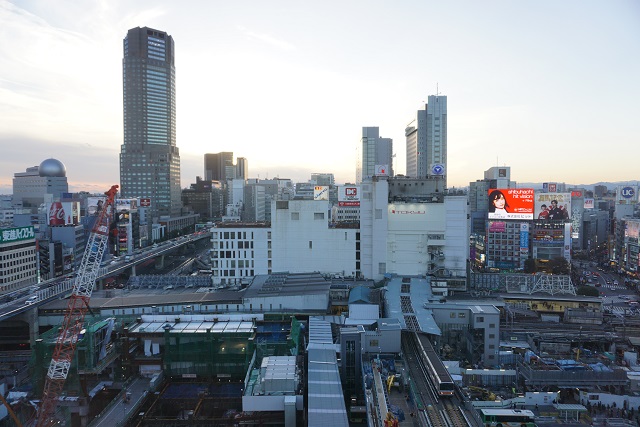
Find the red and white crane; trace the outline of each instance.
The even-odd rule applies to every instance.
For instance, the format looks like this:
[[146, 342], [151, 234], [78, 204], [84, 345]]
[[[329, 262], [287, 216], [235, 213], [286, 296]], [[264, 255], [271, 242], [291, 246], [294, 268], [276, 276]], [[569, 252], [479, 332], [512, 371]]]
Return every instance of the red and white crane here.
[[90, 234], [81, 263], [76, 274], [72, 293], [69, 300], [65, 315], [48, 370], [41, 403], [37, 416], [36, 427], [42, 427], [47, 426], [54, 421], [53, 416], [67, 377], [75, 354], [78, 338], [83, 328], [85, 316], [89, 308], [89, 302], [98, 276], [102, 258], [108, 246], [109, 232], [115, 204], [115, 198], [118, 189], [118, 185], [113, 185], [106, 193], [106, 199], [101, 208], [97, 213], [98, 217]]

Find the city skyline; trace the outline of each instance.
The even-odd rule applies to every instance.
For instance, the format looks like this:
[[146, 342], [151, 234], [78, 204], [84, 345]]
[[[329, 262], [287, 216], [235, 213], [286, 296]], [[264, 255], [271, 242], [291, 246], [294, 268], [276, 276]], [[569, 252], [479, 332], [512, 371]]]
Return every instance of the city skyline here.
[[404, 130], [431, 94], [448, 96], [448, 186], [467, 186], [491, 166], [509, 165], [516, 182], [564, 182], [574, 184], [633, 180], [639, 130], [637, 98], [640, 93], [639, 60], [635, 54], [640, 36], [638, 3], [625, 1], [605, 5], [601, 2], [463, 3], [410, 2], [392, 6], [380, 2], [326, 3], [319, 5], [293, 5], [281, 2], [232, 4], [193, 1], [188, 9], [172, 2], [136, 3], [11, 2], [0, 1], [0, 33], [13, 42], [0, 46], [4, 66], [0, 73], [0, 141], [5, 150], [1, 160], [0, 193], [11, 193], [12, 175], [53, 156], [66, 165], [70, 187], [102, 192], [118, 181], [118, 153], [123, 141], [122, 104], [122, 40], [130, 28], [147, 26], [169, 32], [176, 42], [177, 142], [181, 152], [181, 188], [185, 188], [203, 173], [203, 154], [231, 151], [250, 160], [252, 177], [282, 177], [307, 181], [312, 172], [333, 172], [337, 183], [355, 181], [356, 150], [362, 127], [379, 127], [380, 134], [394, 140], [396, 174], [405, 172]]

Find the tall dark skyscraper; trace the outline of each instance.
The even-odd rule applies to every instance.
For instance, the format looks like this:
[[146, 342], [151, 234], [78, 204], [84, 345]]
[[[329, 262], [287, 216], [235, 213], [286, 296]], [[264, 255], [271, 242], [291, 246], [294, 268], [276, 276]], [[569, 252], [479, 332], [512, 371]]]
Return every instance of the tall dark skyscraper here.
[[173, 38], [165, 32], [145, 27], [138, 27], [128, 31], [123, 43], [124, 50], [123, 69], [124, 137], [120, 158], [120, 170], [121, 196], [127, 198], [132, 197], [151, 198], [152, 216], [179, 216], [181, 211], [180, 164], [179, 150], [176, 144], [176, 101], [175, 78], [175, 51]]
[[226, 185], [226, 179], [232, 179], [236, 176], [226, 173], [233, 168], [233, 152], [222, 152], [220, 153], [206, 153], [204, 156], [204, 161], [205, 179], [219, 181], [223, 182], [223, 185]]

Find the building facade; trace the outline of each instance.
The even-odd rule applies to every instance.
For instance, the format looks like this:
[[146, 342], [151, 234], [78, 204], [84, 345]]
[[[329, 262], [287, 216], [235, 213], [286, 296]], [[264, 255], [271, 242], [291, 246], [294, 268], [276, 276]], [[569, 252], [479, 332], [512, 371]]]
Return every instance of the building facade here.
[[33, 214], [37, 213], [40, 206], [44, 204], [45, 206], [53, 200], [59, 200], [63, 193], [68, 193], [68, 184], [66, 174], [66, 169], [63, 163], [56, 159], [45, 159], [39, 166], [30, 167], [24, 172], [15, 173], [13, 180], [13, 205], [28, 211]]
[[357, 157], [356, 182], [359, 183], [366, 179], [369, 179], [377, 174], [376, 169], [376, 165], [384, 165], [390, 172], [385, 174], [393, 177], [393, 142], [391, 138], [381, 138], [379, 135], [379, 127], [363, 127], [361, 141], [359, 147], [359, 154]]
[[19, 227], [0, 229], [0, 293], [4, 293], [25, 287], [37, 283], [38, 272], [37, 253], [37, 248], [34, 230], [32, 226]]
[[173, 38], [165, 32], [145, 27], [130, 29], [124, 40], [123, 79], [124, 125], [124, 142], [121, 147], [120, 160], [120, 191], [123, 198], [150, 198], [152, 216], [179, 216], [181, 212], [180, 161], [179, 149], [176, 145], [176, 101], [175, 52]]
[[416, 118], [409, 123], [405, 129], [406, 145], [406, 175], [413, 178], [423, 178], [433, 176], [441, 176], [446, 188], [447, 142], [447, 96], [430, 95], [424, 110], [418, 110]]
[[[227, 176], [227, 168], [233, 166], [233, 152], [222, 152], [218, 153], [208, 153], [204, 155], [205, 180], [211, 180], [218, 181], [225, 183], [228, 178], [233, 179], [235, 176]], [[248, 167], [248, 161], [246, 166]]]

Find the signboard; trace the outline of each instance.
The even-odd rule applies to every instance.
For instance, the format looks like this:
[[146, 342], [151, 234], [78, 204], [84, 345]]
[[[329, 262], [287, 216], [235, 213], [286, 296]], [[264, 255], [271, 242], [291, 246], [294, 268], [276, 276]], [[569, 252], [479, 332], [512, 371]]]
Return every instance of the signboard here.
[[590, 199], [584, 199], [584, 209], [594, 209], [594, 199], [592, 198], [588, 198]]
[[138, 199], [117, 199], [115, 200], [116, 212], [126, 211], [137, 210]]
[[564, 233], [562, 229], [544, 229], [540, 228], [533, 231], [533, 240], [538, 244], [560, 244], [564, 243]]
[[535, 218], [543, 220], [565, 220], [570, 219], [571, 207], [571, 193], [537, 193], [535, 197]]
[[445, 166], [439, 163], [435, 163], [430, 165], [431, 175], [437, 176], [441, 176], [445, 174]]
[[389, 176], [388, 165], [375, 165], [375, 176]]
[[329, 187], [327, 186], [314, 186], [314, 200], [318, 201], [319, 200], [329, 200]]
[[626, 237], [638, 239], [638, 238], [640, 234], [640, 222], [636, 221], [627, 220], [626, 223], [625, 235]]
[[142, 207], [150, 207], [151, 205], [151, 199], [149, 198], [143, 198], [139, 199], [139, 206]]
[[24, 227], [9, 228], [0, 230], [0, 243], [7, 243], [20, 241], [25, 240], [34, 239], [35, 237], [34, 226], [28, 226]]
[[571, 260], [571, 223], [565, 223], [564, 226], [564, 257], [569, 263]]
[[88, 197], [87, 200], [87, 215], [97, 215], [101, 210], [104, 203], [106, 199], [105, 197]]
[[488, 216], [489, 219], [523, 219], [528, 220], [533, 219], [534, 197], [534, 189], [494, 189], [488, 190], [488, 203], [489, 201]]
[[489, 232], [505, 232], [506, 230], [506, 223], [503, 221], [490, 221], [489, 224]]
[[360, 206], [360, 186], [338, 186], [338, 206], [344, 207], [347, 206], [357, 207]]
[[555, 193], [557, 190], [557, 184], [555, 183], [548, 183], [548, 192], [553, 193]]
[[638, 197], [638, 186], [619, 186], [617, 190], [616, 200], [618, 204], [636, 204]]
[[520, 251], [523, 255], [524, 254], [529, 252], [529, 224], [523, 222], [520, 226]]

